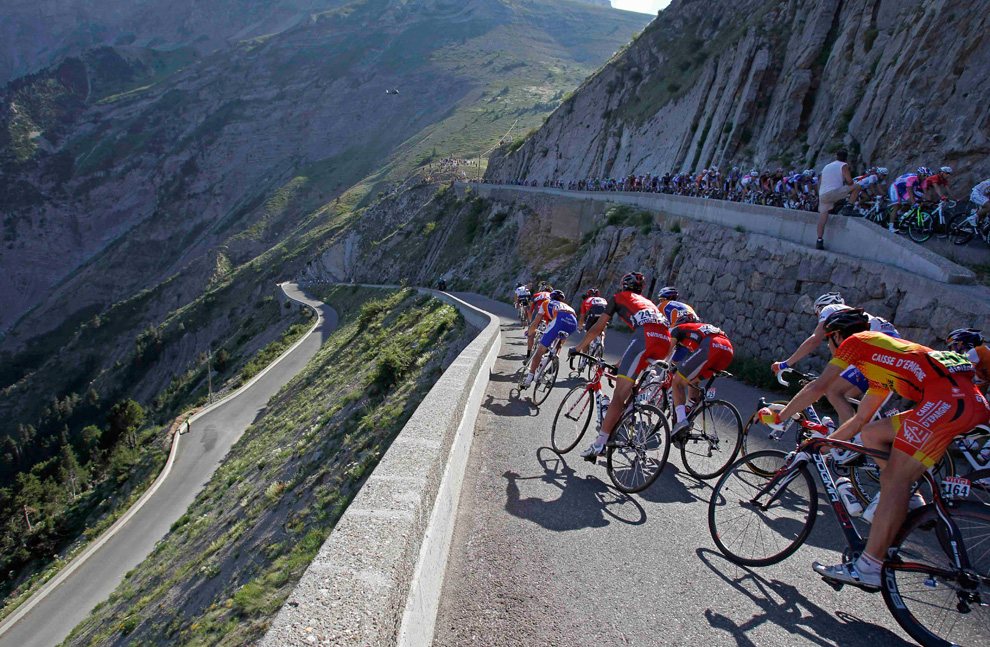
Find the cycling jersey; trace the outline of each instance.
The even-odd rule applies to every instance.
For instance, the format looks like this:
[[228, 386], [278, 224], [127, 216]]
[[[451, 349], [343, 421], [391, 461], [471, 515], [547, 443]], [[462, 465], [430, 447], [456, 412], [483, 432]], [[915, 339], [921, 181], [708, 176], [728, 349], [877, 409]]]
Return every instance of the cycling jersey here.
[[662, 324], [666, 329], [667, 320], [654, 303], [642, 295], [629, 291], [623, 291], [613, 295], [608, 301], [604, 313], [612, 317], [617, 316], [633, 330], [641, 326], [649, 324]]
[[990, 179], [986, 179], [975, 186], [972, 190], [970, 196], [970, 201], [981, 207], [985, 205], [990, 199]]
[[869, 175], [864, 175], [854, 178], [854, 183], [858, 185], [864, 189], [876, 184], [879, 184], [879, 177], [875, 174], [867, 174]]
[[675, 353], [679, 374], [687, 380], [708, 379], [717, 371], [725, 370], [732, 361], [734, 353], [731, 343], [722, 330], [710, 324], [696, 323], [687, 323], [671, 328], [671, 337], [678, 342], [678, 349]]
[[577, 319], [574, 311], [568, 304], [548, 299], [540, 305], [537, 316], [542, 318], [547, 324], [545, 331], [539, 341], [542, 346], [549, 348], [559, 334], [566, 337], [577, 330]]
[[583, 300], [580, 312], [582, 315], [586, 316], [590, 314], [595, 315], [600, 315], [605, 312], [605, 309], [607, 305], [607, 300], [601, 297], [589, 297]]
[[670, 328], [677, 325], [678, 320], [685, 314], [697, 315], [693, 308], [689, 305], [680, 301], [666, 300], [660, 308], [669, 323]]
[[939, 174], [928, 176], [924, 181], [921, 182], [921, 187], [924, 191], [937, 185], [948, 187], [950, 181], [946, 178], [942, 178]]
[[541, 305], [550, 299], [550, 293], [547, 291], [536, 293], [533, 297], [530, 306], [530, 315], [531, 317], [537, 313]]
[[889, 193], [890, 199], [892, 203], [906, 202], [910, 192], [920, 187], [920, 182], [917, 174], [911, 173], [907, 173], [895, 179], [890, 186]]
[[[883, 333], [889, 336], [899, 339], [901, 338], [896, 328], [888, 321], [881, 317], [876, 317], [868, 313], [864, 313], [869, 317], [871, 331]], [[819, 322], [824, 322], [834, 312], [852, 308], [844, 304], [831, 304], [823, 308], [819, 318]]]
[[522, 297], [530, 298], [530, 291], [524, 286], [515, 288], [515, 295], [517, 298]]

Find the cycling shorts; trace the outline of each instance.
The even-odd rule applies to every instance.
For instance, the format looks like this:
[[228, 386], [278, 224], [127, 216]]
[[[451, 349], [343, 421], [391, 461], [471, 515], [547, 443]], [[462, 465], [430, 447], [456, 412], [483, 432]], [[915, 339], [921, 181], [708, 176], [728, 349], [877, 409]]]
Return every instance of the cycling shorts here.
[[642, 324], [633, 332], [632, 340], [625, 351], [618, 365], [618, 376], [631, 380], [635, 380], [636, 376], [649, 365], [648, 360], [663, 360], [669, 351], [671, 340], [666, 326], [659, 324]]
[[597, 323], [600, 318], [600, 314], [588, 314], [585, 318], [585, 330], [589, 330]]
[[721, 335], [713, 335], [702, 340], [697, 349], [678, 364], [678, 374], [688, 381], [693, 381], [697, 379], [708, 379], [717, 371], [721, 371], [728, 367], [734, 357], [734, 351], [729, 339]]
[[555, 319], [550, 322], [540, 340], [540, 344], [545, 348], [549, 348], [558, 335], [562, 333], [566, 337], [575, 332], [577, 328], [577, 319], [569, 313], [559, 313]]
[[517, 301], [518, 305], [523, 307], [527, 307], [527, 309], [530, 304], [530, 297], [526, 296], [526, 297], [519, 296], [521, 297], [517, 297]]
[[891, 418], [897, 434], [893, 447], [906, 453], [929, 467], [935, 464], [943, 455], [955, 437], [968, 432], [976, 426], [990, 422], [990, 406], [970, 380], [956, 377], [957, 387], [947, 380], [925, 390], [921, 401], [911, 410], [897, 414]]
[[850, 365], [840, 373], [840, 376], [859, 390], [864, 394], [869, 388], [869, 381], [859, 369], [852, 365]]
[[971, 193], [970, 197], [970, 201], [980, 207], [984, 206], [990, 199], [983, 191], [978, 190], [978, 188], [974, 188]]
[[891, 203], [895, 204], [909, 201], [908, 200], [909, 192], [910, 190], [906, 184], [893, 183], [889, 189], [889, 196]]

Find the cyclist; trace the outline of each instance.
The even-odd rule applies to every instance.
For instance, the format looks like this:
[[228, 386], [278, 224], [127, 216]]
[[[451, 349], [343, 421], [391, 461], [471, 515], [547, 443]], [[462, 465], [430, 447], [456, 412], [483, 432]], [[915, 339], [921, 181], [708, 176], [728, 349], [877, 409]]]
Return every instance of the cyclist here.
[[981, 330], [968, 328], [961, 328], [951, 331], [946, 339], [949, 349], [955, 352], [966, 355], [973, 365], [978, 381], [982, 383], [983, 390], [985, 393], [990, 382], [990, 348], [984, 345]]
[[[813, 569], [825, 578], [870, 589], [879, 589], [882, 563], [910, 507], [924, 504], [920, 495], [912, 495], [912, 485], [942, 457], [954, 437], [990, 420], [990, 406], [972, 383], [973, 366], [963, 355], [949, 351], [936, 351], [918, 344], [870, 331], [870, 317], [860, 309], [844, 309], [832, 313], [825, 322], [825, 334], [833, 359], [818, 378], [806, 386], [781, 410], [761, 409], [761, 420], [780, 428], [780, 423], [816, 402], [848, 367], [855, 367], [868, 377], [869, 387], [857, 414], [829, 436], [836, 440], [848, 440], [861, 430], [865, 446], [890, 453], [889, 460], [881, 461], [881, 491], [872, 506], [875, 511], [865, 552], [856, 560], [829, 567], [814, 562]], [[891, 392], [917, 403], [915, 408], [888, 418], [868, 422]]]
[[947, 200], [951, 199], [950, 190], [949, 176], [953, 172], [951, 167], [944, 166], [939, 169], [939, 172], [931, 175], [921, 183], [921, 188], [924, 194], [924, 198], [932, 201], [939, 200]]
[[689, 387], [697, 385], [699, 381], [710, 378], [714, 372], [724, 370], [731, 363], [734, 353], [731, 343], [723, 331], [715, 326], [699, 322], [694, 312], [681, 315], [679, 324], [671, 328], [670, 333], [675, 349], [671, 360], [678, 367], [673, 379], [671, 390], [675, 413], [675, 423], [671, 439], [672, 445], [681, 446], [689, 431], [691, 425], [687, 420], [686, 405]]
[[520, 309], [528, 308], [529, 303], [532, 296], [528, 288], [522, 283], [517, 283], [515, 290], [514, 305], [518, 311]]
[[990, 215], [990, 179], [986, 179], [975, 186], [972, 190], [970, 196], [970, 201], [976, 205], [977, 223], [984, 218]]
[[654, 303], [642, 295], [644, 276], [637, 272], [629, 272], [620, 279], [622, 289], [608, 300], [605, 311], [594, 325], [585, 335], [581, 342], [568, 353], [583, 352], [595, 338], [603, 332], [613, 316], [617, 316], [633, 330], [633, 338], [619, 362], [612, 405], [608, 408], [598, 437], [581, 456], [593, 463], [605, 448], [605, 444], [623, 412], [632, 392], [634, 383], [639, 373], [649, 365], [648, 359], [662, 360], [667, 356], [670, 345], [670, 335], [666, 319]]
[[527, 333], [528, 354], [532, 353], [536, 331], [541, 321], [546, 322], [547, 326], [541, 338], [530, 365], [530, 370], [519, 385], [521, 390], [528, 388], [532, 383], [536, 371], [544, 355], [560, 333], [568, 336], [577, 330], [577, 318], [573, 309], [564, 302], [564, 293], [559, 290], [552, 290], [549, 294], [549, 298], [541, 303]]
[[679, 293], [676, 287], [672, 286], [666, 286], [659, 291], [657, 295], [657, 306], [665, 316], [671, 328], [677, 324], [685, 314], [693, 315], [697, 321], [697, 314], [691, 306], [683, 302], [677, 301]]
[[884, 183], [889, 170], [884, 167], [871, 169], [864, 175], [854, 178], [853, 182], [861, 188], [859, 199], [870, 198], [883, 195]]
[[600, 296], [600, 290], [597, 288], [589, 288], [586, 293], [580, 311], [578, 323], [578, 329], [582, 331], [586, 331], [593, 327], [605, 309], [607, 301]]
[[906, 173], [894, 180], [889, 189], [889, 195], [892, 205], [890, 214], [889, 231], [893, 233], [899, 233], [896, 227], [897, 220], [900, 215], [905, 204], [913, 208], [917, 201], [916, 191], [920, 188], [925, 179], [932, 174], [928, 167], [920, 166], [915, 173]]
[[[771, 367], [775, 374], [792, 367], [803, 358], [815, 350], [826, 338], [825, 323], [828, 317], [836, 311], [850, 309], [839, 292], [829, 292], [818, 297], [813, 304], [819, 320], [814, 332], [799, 347], [792, 355], [782, 362], [775, 362]], [[844, 381], [834, 381], [826, 395], [828, 400], [838, 414], [840, 423], [844, 423], [852, 417], [855, 412], [846, 397], [856, 398], [868, 389], [867, 380], [855, 367], [851, 367], [841, 375]], [[869, 315], [870, 329], [875, 332], [879, 332], [895, 338], [900, 338], [897, 329], [885, 319]]]
[[550, 298], [550, 294], [553, 289], [551, 285], [545, 281], [541, 281], [538, 285], [536, 293], [532, 297], [530, 305], [530, 314], [531, 320], [536, 317], [536, 315], [541, 305]]

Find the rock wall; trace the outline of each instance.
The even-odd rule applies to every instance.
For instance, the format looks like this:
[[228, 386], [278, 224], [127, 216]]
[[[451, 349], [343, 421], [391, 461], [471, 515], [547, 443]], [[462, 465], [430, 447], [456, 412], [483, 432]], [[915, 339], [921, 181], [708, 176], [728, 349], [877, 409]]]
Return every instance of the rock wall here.
[[557, 109], [540, 130], [526, 139], [495, 151], [486, 174], [491, 180], [560, 178], [564, 180], [698, 169], [712, 165], [820, 168], [840, 145], [848, 147], [858, 168], [871, 164], [889, 166], [896, 175], [923, 164], [934, 167], [947, 164], [956, 168], [955, 185], [965, 192], [990, 173], [990, 117], [984, 98], [990, 94], [990, 39], [986, 39], [990, 18], [983, 0], [741, 0], [731, 2], [675, 0], [626, 51], [620, 53]]

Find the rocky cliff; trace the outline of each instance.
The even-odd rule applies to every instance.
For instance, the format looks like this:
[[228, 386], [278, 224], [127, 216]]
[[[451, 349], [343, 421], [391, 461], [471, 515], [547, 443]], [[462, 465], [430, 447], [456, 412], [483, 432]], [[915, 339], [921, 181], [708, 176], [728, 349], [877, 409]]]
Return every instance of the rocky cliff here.
[[990, 19], [983, 0], [739, 0], [735, 1], [675, 0], [641, 35], [560, 106], [536, 134], [496, 151], [489, 166], [488, 178], [570, 179], [688, 170], [714, 165], [820, 167], [838, 146], [847, 146], [860, 169], [867, 163], [888, 166], [896, 174], [920, 165], [952, 165], [958, 172], [955, 182], [967, 191], [972, 182], [990, 175], [990, 115], [984, 98], [990, 94], [990, 41], [986, 37]]

